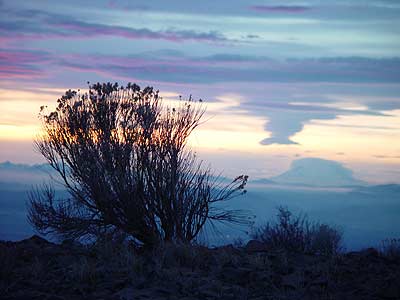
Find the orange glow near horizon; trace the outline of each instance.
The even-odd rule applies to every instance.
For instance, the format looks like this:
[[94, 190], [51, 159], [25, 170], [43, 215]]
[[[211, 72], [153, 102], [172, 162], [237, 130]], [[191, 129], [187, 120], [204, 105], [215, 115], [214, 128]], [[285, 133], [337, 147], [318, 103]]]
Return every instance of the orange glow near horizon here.
[[345, 153], [347, 158], [356, 161], [367, 161], [379, 159], [385, 159], [386, 162], [400, 162], [400, 111], [390, 111], [390, 117], [376, 116], [340, 116], [335, 120], [312, 122], [306, 125], [304, 129], [292, 139], [299, 142], [306, 147], [321, 152], [328, 152], [333, 149], [337, 152], [341, 152]]
[[[264, 129], [269, 119], [255, 116], [239, 107], [243, 100], [240, 95], [230, 94], [225, 94], [215, 98], [217, 101], [204, 104], [207, 110], [204, 116], [204, 123], [195, 130], [189, 140], [189, 145], [191, 149], [198, 151], [212, 152], [216, 153], [221, 150], [233, 153], [244, 153], [261, 157], [277, 155], [285, 155], [290, 158], [312, 156], [344, 162], [348, 165], [356, 165], [363, 162], [376, 164], [386, 168], [400, 164], [400, 110], [387, 112], [387, 116], [369, 116], [363, 115], [339, 116], [334, 120], [313, 120], [304, 125], [304, 129], [291, 138], [300, 145], [277, 145], [263, 146], [258, 143], [271, 135]], [[63, 94], [64, 89], [52, 89], [40, 88], [32, 91], [20, 91], [8, 89], [0, 89], [0, 147], [7, 147], [7, 143], [15, 141], [26, 142], [32, 141], [40, 132], [40, 121], [37, 116], [41, 105], [46, 105], [50, 108], [55, 106], [56, 99]], [[165, 101], [165, 105], [175, 105], [179, 104], [177, 92], [161, 93]], [[5, 159], [0, 156], [0, 161]]]

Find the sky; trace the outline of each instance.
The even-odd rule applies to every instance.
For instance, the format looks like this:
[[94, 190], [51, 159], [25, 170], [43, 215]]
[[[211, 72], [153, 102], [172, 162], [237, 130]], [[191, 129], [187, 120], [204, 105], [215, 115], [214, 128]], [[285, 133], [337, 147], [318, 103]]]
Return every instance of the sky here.
[[225, 1], [166, 1], [158, 0], [136, 1], [113, 0], [99, 1], [58, 1], [0, 0], [0, 162], [8, 160], [19, 163], [38, 163], [44, 160], [34, 151], [32, 141], [41, 129], [38, 114], [40, 105], [53, 106], [66, 89], [88, 88], [86, 82], [135, 82], [143, 86], [155, 86], [167, 102], [177, 100], [179, 96], [203, 99], [207, 109], [204, 124], [191, 136], [190, 147], [215, 170], [231, 177], [244, 173], [254, 179], [275, 176], [285, 171], [295, 159], [313, 157], [336, 161], [352, 170], [357, 178], [372, 183], [400, 182], [400, 0], [277, 1], [247, 0]]

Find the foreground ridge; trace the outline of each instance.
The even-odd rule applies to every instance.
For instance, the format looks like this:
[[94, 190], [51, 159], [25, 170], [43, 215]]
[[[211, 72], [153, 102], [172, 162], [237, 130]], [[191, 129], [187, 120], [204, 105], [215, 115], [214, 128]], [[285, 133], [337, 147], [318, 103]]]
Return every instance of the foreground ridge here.
[[0, 299], [188, 299], [360, 299], [400, 299], [400, 259], [396, 257], [386, 257], [373, 248], [343, 254], [333, 257], [325, 257], [316, 255], [289, 253], [283, 250], [268, 250], [261, 242], [251, 241], [244, 247], [225, 246], [217, 248], [209, 248], [202, 246], [175, 245], [169, 244], [151, 253], [141, 253], [127, 244], [108, 241], [103, 241], [91, 246], [86, 246], [69, 241], [58, 244], [52, 243], [38, 236], [17, 242], [0, 242]]

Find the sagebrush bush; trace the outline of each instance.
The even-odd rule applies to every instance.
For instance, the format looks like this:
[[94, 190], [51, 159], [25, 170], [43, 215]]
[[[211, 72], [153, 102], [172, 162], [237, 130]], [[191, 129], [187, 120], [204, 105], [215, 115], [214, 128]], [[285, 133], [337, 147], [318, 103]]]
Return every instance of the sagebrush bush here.
[[264, 243], [272, 249], [283, 249], [288, 251], [323, 255], [328, 256], [334, 255], [338, 253], [342, 250], [341, 246], [342, 242], [342, 233], [336, 228], [317, 222], [310, 221], [304, 214], [294, 215], [285, 207], [279, 207], [276, 222], [269, 222], [262, 226], [256, 229], [251, 233], [251, 237]]
[[205, 225], [215, 222], [226, 222], [249, 225], [247, 213], [243, 211], [223, 209], [218, 204], [243, 194], [249, 176], [239, 175], [227, 185], [208, 168], [204, 167], [187, 144], [190, 135], [200, 124], [205, 110], [200, 101], [194, 101], [191, 97], [175, 107], [163, 106], [159, 92], [150, 87], [142, 89], [137, 85], [129, 83], [125, 87], [109, 83], [89, 85], [89, 92], [68, 91], [58, 100], [55, 111], [48, 111], [45, 106], [41, 106], [42, 135], [36, 139], [35, 146], [58, 175], [60, 182], [68, 193], [68, 197], [57, 197], [52, 184], [32, 190], [29, 196], [28, 220], [41, 234], [50, 234], [70, 239], [93, 239], [106, 232], [123, 231], [140, 245], [153, 248], [164, 242], [194, 242]]

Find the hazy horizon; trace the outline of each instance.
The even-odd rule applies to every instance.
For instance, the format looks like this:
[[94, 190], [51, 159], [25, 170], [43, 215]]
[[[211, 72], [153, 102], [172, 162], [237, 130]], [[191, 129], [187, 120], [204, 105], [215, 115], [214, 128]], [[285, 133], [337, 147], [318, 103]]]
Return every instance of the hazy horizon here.
[[[276, 207], [281, 206], [287, 207], [295, 214], [307, 214], [310, 220], [323, 222], [343, 231], [345, 248], [351, 250], [372, 246], [379, 247], [381, 240], [400, 236], [400, 219], [398, 215], [400, 208], [398, 197], [400, 190], [400, 185], [362, 186], [322, 186], [314, 179], [313, 174], [302, 174], [300, 178], [304, 183], [295, 184], [291, 182], [270, 182], [250, 180], [247, 185], [247, 193], [243, 196], [234, 199], [229, 203], [230, 208], [248, 210], [250, 214], [255, 216], [255, 227], [273, 219], [277, 212]], [[26, 217], [28, 196], [28, 192], [36, 186], [40, 186], [43, 182], [51, 182], [49, 175], [55, 175], [47, 165], [36, 166], [20, 165], [9, 163], [0, 163], [0, 240], [20, 240], [36, 233], [28, 223]], [[250, 232], [252, 228], [222, 226], [219, 234], [214, 236], [209, 234], [207, 240], [210, 246], [231, 243], [239, 237], [245, 240], [251, 237], [244, 232]], [[349, 175], [346, 170], [339, 167], [340, 171], [336, 180], [344, 178], [340, 175], [345, 171], [348, 184], [356, 180]], [[319, 165], [330, 173], [339, 166], [329, 163]], [[63, 186], [55, 186], [57, 195], [62, 196], [65, 192]], [[307, 176], [314, 181], [315, 185], [304, 185]], [[296, 168], [291, 168], [283, 174], [289, 174], [296, 175]], [[338, 175], [334, 172], [328, 176], [334, 178]], [[298, 167], [299, 161], [296, 162], [293, 167]], [[300, 161], [301, 166], [305, 163]]]

